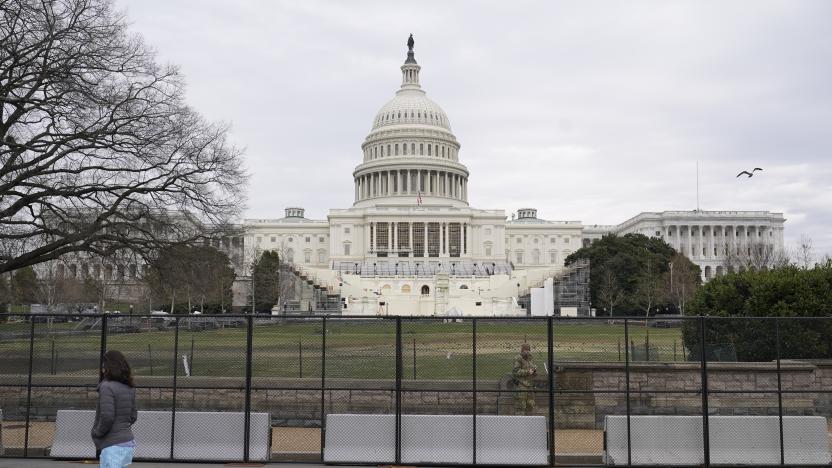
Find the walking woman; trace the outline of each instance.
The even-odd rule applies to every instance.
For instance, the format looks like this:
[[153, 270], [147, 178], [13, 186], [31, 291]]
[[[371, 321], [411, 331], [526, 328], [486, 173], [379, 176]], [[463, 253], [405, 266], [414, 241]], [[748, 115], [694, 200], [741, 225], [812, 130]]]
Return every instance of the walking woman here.
[[100, 457], [100, 468], [122, 468], [128, 466], [132, 461], [135, 445], [134, 437], [131, 430], [131, 425], [137, 420], [137, 411], [134, 384], [130, 367], [125, 357], [120, 351], [113, 350], [105, 352], [102, 369], [102, 379], [98, 386], [98, 397], [94, 425], [92, 429], [92, 438]]

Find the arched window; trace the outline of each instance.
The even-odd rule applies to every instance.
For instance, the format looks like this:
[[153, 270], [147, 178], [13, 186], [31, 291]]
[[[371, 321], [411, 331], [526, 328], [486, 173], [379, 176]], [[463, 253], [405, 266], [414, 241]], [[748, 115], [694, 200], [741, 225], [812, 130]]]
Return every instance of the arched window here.
[[411, 292], [411, 286], [406, 284], [401, 287], [401, 293], [406, 294], [410, 294]]
[[415, 156], [415, 143], [412, 143], [411, 146], [411, 154], [414, 154]]
[[421, 295], [426, 296], [430, 294], [430, 289], [428, 285], [423, 285], [421, 288]]
[[290, 248], [286, 251], [286, 258], [288, 262], [293, 263], [294, 257], [294, 250]]
[[382, 286], [381, 291], [382, 294], [389, 294], [392, 289], [391, 285], [387, 284], [386, 284]]
[[429, 156], [433, 155], [431, 153], [431, 148], [432, 148], [430, 144], [429, 144], [427, 148], [427, 152], [428, 156]]
[[419, 152], [420, 155], [424, 155], [424, 144], [420, 143]]
[[399, 144], [395, 144], [395, 155], [398, 156], [399, 154]]
[[467, 285], [463, 284], [461, 285], [460, 285], [459, 289], [464, 290], [465, 290], [469, 289]]

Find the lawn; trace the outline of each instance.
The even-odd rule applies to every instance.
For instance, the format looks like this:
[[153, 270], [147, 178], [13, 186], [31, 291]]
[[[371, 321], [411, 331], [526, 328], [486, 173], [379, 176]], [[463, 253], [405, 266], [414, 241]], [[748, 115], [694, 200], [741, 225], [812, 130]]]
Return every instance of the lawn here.
[[[472, 321], [444, 323], [440, 320], [403, 320], [402, 325], [402, 356], [403, 376], [407, 379], [470, 379], [472, 375]], [[327, 321], [326, 346], [327, 378], [392, 378], [395, 374], [395, 322], [371, 320], [349, 321], [333, 319]], [[253, 377], [320, 377], [322, 337], [321, 321], [294, 320], [283, 323], [258, 324], [253, 328]], [[531, 344], [534, 358], [541, 369], [546, 361], [547, 338], [546, 323], [542, 321], [500, 321], [479, 319], [477, 323], [476, 346], [477, 377], [484, 379], [500, 378], [509, 373], [522, 342]], [[245, 373], [246, 328], [199, 331], [180, 330], [177, 363], [180, 375], [184, 373], [183, 356], [187, 356], [190, 374], [197, 376], [243, 377]], [[64, 327], [48, 329], [48, 324], [36, 324], [39, 335], [35, 340], [33, 367], [36, 374], [96, 375], [101, 332], [78, 335], [58, 335]], [[555, 361], [616, 362], [624, 359], [624, 326], [604, 323], [572, 323], [556, 322], [553, 330]], [[171, 375], [173, 366], [174, 332], [153, 330], [139, 333], [113, 334], [107, 336], [108, 348], [121, 350], [128, 356], [137, 375]], [[650, 328], [649, 341], [661, 361], [684, 360], [680, 328]], [[0, 374], [26, 373], [28, 366], [28, 339], [8, 339], [0, 343]], [[636, 348], [643, 349], [648, 328], [631, 324], [629, 331], [630, 340]], [[0, 332], [19, 331], [22, 324], [0, 324]]]

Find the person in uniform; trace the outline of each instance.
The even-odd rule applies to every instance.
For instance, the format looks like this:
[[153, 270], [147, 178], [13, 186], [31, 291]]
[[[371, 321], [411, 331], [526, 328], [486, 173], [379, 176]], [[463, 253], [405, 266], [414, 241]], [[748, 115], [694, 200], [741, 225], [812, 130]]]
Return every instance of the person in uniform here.
[[527, 342], [521, 345], [520, 355], [515, 360], [512, 371], [515, 387], [515, 414], [520, 415], [529, 415], [533, 413], [534, 407], [534, 379], [537, 373], [536, 365], [533, 363], [530, 351], [530, 346]]

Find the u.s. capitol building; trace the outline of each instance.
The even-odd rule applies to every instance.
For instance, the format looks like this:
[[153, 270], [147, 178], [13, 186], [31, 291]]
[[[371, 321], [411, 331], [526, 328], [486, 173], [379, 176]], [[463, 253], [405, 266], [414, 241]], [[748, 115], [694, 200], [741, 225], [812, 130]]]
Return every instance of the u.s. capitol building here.
[[565, 257], [605, 233], [638, 233], [661, 237], [702, 267], [704, 281], [719, 273], [727, 253], [761, 241], [782, 250], [784, 218], [781, 213], [737, 211], [698, 211], [642, 213], [616, 226], [585, 225], [576, 220], [539, 220], [534, 208], [522, 209], [509, 220], [503, 209], [478, 209], [469, 205], [468, 181], [470, 174], [460, 157], [462, 149], [442, 108], [427, 96], [420, 83], [420, 65], [416, 62], [411, 44], [403, 66], [401, 86], [392, 99], [383, 105], [372, 121], [372, 127], [361, 146], [362, 159], [353, 172], [354, 202], [350, 208], [330, 210], [326, 220], [305, 219], [303, 208], [287, 208], [281, 219], [246, 219], [243, 225], [242, 264], [249, 264], [255, 255], [265, 250], [277, 250], [307, 276], [330, 292], [340, 294], [346, 314], [457, 315], [526, 315], [526, 311], [518, 305], [517, 296], [544, 291], [563, 270]]

